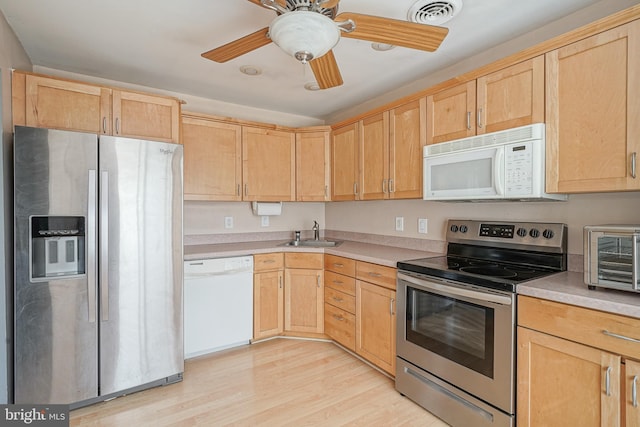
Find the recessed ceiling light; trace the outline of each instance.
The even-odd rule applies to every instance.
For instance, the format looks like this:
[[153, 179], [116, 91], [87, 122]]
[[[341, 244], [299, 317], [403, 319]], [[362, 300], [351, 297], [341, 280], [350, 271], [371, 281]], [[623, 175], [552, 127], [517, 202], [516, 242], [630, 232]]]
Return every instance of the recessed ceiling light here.
[[304, 88], [309, 91], [316, 91], [320, 90], [320, 88], [317, 82], [309, 82], [304, 85]]
[[372, 43], [371, 46], [373, 50], [380, 51], [387, 51], [392, 49], [396, 47], [397, 46], [389, 44], [383, 43]]
[[240, 70], [243, 74], [251, 76], [256, 76], [262, 74], [262, 70], [260, 68], [253, 66], [249, 65], [245, 65], [240, 67]]

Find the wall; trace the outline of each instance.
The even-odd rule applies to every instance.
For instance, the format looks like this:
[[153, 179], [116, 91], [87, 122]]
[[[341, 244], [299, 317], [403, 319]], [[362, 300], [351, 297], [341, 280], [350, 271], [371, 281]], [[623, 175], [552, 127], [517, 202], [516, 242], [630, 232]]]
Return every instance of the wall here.
[[[433, 240], [445, 240], [446, 220], [450, 218], [492, 220], [510, 220], [540, 222], [559, 222], [568, 224], [568, 248], [570, 254], [582, 254], [582, 229], [584, 225], [595, 224], [640, 224], [640, 193], [635, 192], [613, 193], [570, 195], [567, 202], [527, 202], [445, 203], [419, 200], [387, 201], [337, 202], [326, 203], [326, 229], [428, 239]], [[417, 218], [428, 218], [428, 234], [417, 234]], [[395, 232], [395, 219], [398, 216], [404, 217], [404, 232]]]
[[13, 245], [12, 166], [11, 80], [11, 68], [31, 69], [31, 63], [26, 53], [0, 11], [0, 120], [0, 174], [2, 181], [0, 188], [0, 240], [4, 243], [0, 247], [0, 403], [7, 403], [9, 399], [12, 374], [12, 334], [13, 322], [12, 311], [13, 287]]

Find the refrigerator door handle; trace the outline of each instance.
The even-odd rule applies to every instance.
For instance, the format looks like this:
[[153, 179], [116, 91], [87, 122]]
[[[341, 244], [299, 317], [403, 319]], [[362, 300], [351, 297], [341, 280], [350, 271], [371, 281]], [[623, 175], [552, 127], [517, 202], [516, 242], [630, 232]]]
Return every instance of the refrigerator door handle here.
[[96, 260], [96, 208], [97, 204], [96, 195], [96, 170], [88, 170], [88, 195], [87, 218], [87, 285], [88, 307], [88, 320], [91, 324], [96, 322], [96, 307], [97, 303], [96, 296], [97, 285]]
[[109, 175], [108, 171], [101, 171], [100, 207], [100, 281], [100, 299], [101, 321], [109, 321], [109, 258], [108, 254], [109, 220]]

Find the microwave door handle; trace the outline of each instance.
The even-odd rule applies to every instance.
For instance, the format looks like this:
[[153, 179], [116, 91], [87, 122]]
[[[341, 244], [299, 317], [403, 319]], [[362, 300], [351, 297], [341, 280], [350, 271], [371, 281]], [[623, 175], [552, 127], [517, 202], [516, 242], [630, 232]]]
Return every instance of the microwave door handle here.
[[494, 164], [495, 189], [498, 196], [505, 196], [504, 185], [504, 148], [497, 148], [495, 157]]
[[633, 234], [632, 239], [633, 239], [632, 244], [633, 244], [632, 249], [632, 263], [633, 261], [632, 270], [632, 279], [633, 283], [632, 287], [635, 291], [639, 289], [638, 277], [640, 266], [638, 263], [638, 234]]

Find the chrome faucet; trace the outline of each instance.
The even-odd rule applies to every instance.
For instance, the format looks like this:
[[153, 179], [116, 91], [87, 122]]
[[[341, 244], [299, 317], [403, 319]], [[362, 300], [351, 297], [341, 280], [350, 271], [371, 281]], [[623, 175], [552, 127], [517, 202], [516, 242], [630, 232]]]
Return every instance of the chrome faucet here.
[[314, 233], [314, 240], [319, 240], [319, 226], [318, 222], [314, 220], [314, 224], [312, 228], [312, 229]]

